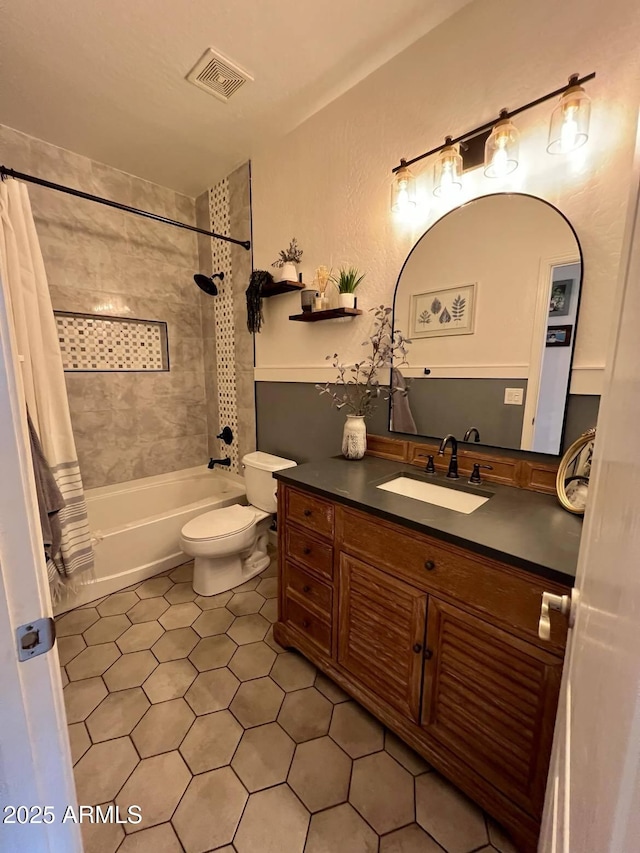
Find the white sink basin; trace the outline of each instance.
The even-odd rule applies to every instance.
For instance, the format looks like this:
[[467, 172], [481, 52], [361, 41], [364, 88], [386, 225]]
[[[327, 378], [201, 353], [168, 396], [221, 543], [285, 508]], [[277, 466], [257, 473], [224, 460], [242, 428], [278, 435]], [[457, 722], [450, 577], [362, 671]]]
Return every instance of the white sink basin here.
[[469, 493], [452, 489], [404, 476], [400, 476], [376, 487], [380, 489], [435, 505], [465, 514], [472, 513], [488, 501], [489, 497], [482, 495]]

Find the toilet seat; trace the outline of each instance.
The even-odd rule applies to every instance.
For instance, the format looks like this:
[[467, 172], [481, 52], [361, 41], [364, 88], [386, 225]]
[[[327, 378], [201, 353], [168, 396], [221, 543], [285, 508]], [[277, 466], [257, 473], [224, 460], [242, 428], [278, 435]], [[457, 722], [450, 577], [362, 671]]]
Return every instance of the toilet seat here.
[[181, 532], [182, 538], [188, 541], [201, 542], [219, 540], [244, 532], [254, 525], [259, 519], [259, 513], [251, 506], [233, 505], [213, 510], [196, 517], [185, 524]]

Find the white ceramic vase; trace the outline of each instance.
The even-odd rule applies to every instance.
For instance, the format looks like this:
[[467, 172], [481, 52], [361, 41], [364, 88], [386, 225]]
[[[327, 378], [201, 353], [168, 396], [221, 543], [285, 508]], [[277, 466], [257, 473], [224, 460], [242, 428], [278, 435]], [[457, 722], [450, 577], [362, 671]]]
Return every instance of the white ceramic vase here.
[[349, 308], [353, 309], [355, 306], [355, 300], [356, 298], [354, 293], [339, 293], [338, 297], [339, 301], [339, 306], [345, 308]]
[[342, 452], [345, 458], [355, 460], [362, 459], [366, 451], [366, 428], [364, 416], [354, 415], [348, 415], [343, 430]]
[[280, 281], [287, 281], [298, 282], [298, 275], [296, 263], [290, 262], [284, 264], [280, 269]]

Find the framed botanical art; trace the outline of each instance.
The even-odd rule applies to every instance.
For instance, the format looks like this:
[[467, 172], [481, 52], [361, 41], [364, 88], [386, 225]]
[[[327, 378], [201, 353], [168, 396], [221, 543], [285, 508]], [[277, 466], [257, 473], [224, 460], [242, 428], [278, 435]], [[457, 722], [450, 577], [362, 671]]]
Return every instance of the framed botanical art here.
[[476, 291], [476, 282], [457, 287], [440, 289], [412, 295], [410, 315], [410, 338], [420, 338], [442, 336], [473, 334], [474, 330]]

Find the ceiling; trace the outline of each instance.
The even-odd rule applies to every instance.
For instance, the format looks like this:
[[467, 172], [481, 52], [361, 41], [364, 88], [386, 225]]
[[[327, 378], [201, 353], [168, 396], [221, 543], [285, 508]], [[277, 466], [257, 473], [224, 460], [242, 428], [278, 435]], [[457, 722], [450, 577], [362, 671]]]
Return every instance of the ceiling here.
[[[0, 33], [0, 121], [21, 131], [194, 197], [251, 155], [270, 138], [284, 134], [465, 5], [469, 0], [326, 0], [312, 3], [295, 0], [92, 0], [4, 0]], [[208, 46], [220, 51], [255, 77], [226, 104], [186, 82], [186, 75]]]

